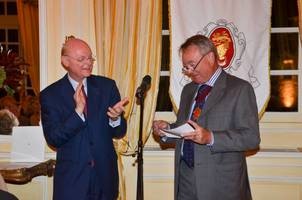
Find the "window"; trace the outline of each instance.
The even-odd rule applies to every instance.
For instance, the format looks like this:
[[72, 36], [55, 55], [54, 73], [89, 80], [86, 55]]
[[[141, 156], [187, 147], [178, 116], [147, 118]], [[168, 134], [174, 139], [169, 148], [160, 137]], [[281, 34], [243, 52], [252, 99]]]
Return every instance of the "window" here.
[[274, 0], [272, 3], [271, 30], [270, 66], [271, 96], [263, 120], [264, 121], [300, 122], [301, 118], [301, 100], [298, 94], [301, 87], [301, 70], [299, 58], [301, 49], [299, 36], [298, 21], [298, 10], [297, 1]]
[[20, 48], [20, 38], [18, 28], [17, 10], [16, 1], [14, 0], [0, 0], [0, 43], [4, 49], [5, 50], [11, 50], [18, 54], [18, 55], [21, 53]]
[[1, 0], [0, 3], [0, 15], [8, 16], [11, 15], [17, 15], [17, 11], [16, 0]]
[[167, 111], [171, 112], [172, 110], [172, 104], [169, 95], [168, 90], [169, 92], [169, 70], [170, 50], [170, 46], [169, 29], [168, 8], [168, 0], [163, 0], [162, 3], [162, 11], [163, 13], [162, 18], [163, 16], [162, 22], [163, 20], [162, 27], [162, 49], [161, 56], [162, 54], [161, 63], [161, 71], [160, 76], [159, 91], [158, 95], [156, 111], [160, 112]]
[[[19, 29], [16, 0], [0, 0], [0, 42], [1, 46], [0, 79], [0, 109], [6, 108], [16, 116], [21, 126], [34, 125], [38, 125], [38, 118], [34, 118], [33, 116], [37, 109], [39, 109], [38, 100], [33, 91], [31, 86], [31, 82], [28, 74], [27, 65], [24, 65], [23, 54]], [[10, 127], [7, 116], [7, 112], [2, 112], [3, 110], [0, 113], [0, 134], [9, 134], [11, 130], [4, 130]], [[12, 58], [18, 58], [16, 59], [10, 59]]]
[[266, 111], [275, 112], [298, 112], [298, 80], [299, 70], [298, 59], [299, 45], [298, 22], [298, 18], [297, 1], [274, 1], [272, 11], [271, 53], [270, 61], [271, 67], [271, 98]]

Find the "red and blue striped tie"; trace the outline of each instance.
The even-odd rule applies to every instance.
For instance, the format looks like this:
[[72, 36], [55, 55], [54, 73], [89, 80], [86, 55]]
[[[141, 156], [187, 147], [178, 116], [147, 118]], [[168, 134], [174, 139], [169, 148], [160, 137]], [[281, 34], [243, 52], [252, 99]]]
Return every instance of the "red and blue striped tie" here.
[[[208, 85], [201, 85], [198, 90], [198, 92], [195, 99], [195, 103], [193, 111], [191, 115], [191, 120], [195, 121], [196, 122], [202, 113], [202, 109], [205, 103], [206, 98], [210, 91], [211, 91], [212, 87]], [[193, 168], [194, 166], [194, 142], [190, 140], [184, 140], [183, 151], [183, 156], [182, 158], [190, 168]]]

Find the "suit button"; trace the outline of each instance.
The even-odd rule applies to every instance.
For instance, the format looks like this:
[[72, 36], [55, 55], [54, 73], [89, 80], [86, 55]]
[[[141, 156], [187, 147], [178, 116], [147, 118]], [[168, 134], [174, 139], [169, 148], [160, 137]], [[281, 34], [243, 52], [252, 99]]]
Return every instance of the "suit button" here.
[[93, 146], [95, 144], [92, 142], [90, 142], [90, 146]]
[[95, 161], [94, 160], [90, 160], [88, 163], [89, 166], [94, 167], [95, 165]]

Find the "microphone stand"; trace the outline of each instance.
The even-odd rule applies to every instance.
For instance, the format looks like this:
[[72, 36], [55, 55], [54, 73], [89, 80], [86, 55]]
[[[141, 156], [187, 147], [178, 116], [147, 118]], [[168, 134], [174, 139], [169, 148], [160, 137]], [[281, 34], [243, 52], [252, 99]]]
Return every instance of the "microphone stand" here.
[[137, 155], [137, 161], [138, 165], [137, 170], [137, 195], [136, 200], [144, 200], [144, 195], [143, 176], [143, 150], [142, 131], [143, 123], [144, 105], [144, 100], [145, 94], [144, 96], [144, 91], [141, 91], [137, 93], [136, 96], [139, 100], [140, 108], [140, 113], [139, 132], [138, 146]]

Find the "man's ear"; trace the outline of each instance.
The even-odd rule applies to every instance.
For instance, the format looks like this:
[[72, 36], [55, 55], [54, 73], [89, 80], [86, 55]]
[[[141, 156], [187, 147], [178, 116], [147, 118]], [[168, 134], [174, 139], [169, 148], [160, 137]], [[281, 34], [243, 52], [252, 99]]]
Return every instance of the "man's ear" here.
[[215, 56], [213, 52], [209, 52], [207, 56], [209, 57], [207, 59], [208, 61], [212, 66], [216, 61], [215, 60]]
[[69, 59], [66, 58], [66, 56], [61, 56], [61, 63], [62, 65], [65, 69], [68, 68], [69, 64]]

